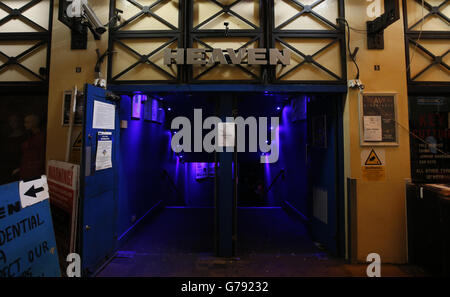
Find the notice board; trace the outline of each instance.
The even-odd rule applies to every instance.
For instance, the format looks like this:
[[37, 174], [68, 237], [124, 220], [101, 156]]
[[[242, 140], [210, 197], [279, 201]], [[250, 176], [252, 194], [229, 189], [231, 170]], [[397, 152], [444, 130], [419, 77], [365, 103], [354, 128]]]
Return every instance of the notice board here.
[[411, 158], [411, 174], [413, 183], [450, 183], [450, 97], [409, 97], [410, 138]]
[[365, 93], [360, 96], [360, 141], [362, 146], [398, 146], [397, 118], [397, 94], [393, 93]]
[[[49, 201], [47, 192], [47, 198], [41, 201], [40, 195], [45, 191], [42, 187], [42, 183], [38, 186], [31, 185], [27, 191], [21, 194], [27, 194], [31, 200], [34, 199], [39, 202], [32, 204], [23, 204], [23, 199], [20, 198], [19, 187], [19, 182], [9, 184], [0, 186], [0, 277], [55, 277], [60, 276], [60, 271], [51, 214]], [[30, 205], [25, 207], [22, 205]]]

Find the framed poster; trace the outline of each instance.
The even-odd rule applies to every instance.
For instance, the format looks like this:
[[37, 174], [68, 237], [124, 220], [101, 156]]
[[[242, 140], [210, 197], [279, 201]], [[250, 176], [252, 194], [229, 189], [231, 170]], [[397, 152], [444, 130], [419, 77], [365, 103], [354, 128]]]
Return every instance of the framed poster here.
[[[71, 102], [73, 91], [68, 90], [70, 91], [64, 91], [63, 96], [63, 104], [62, 106], [63, 110], [62, 125], [64, 126], [68, 126], [69, 124], [70, 118], [70, 114]], [[84, 97], [82, 96], [77, 96], [76, 100], [74, 118], [74, 126], [82, 126], [83, 124], [84, 108]]]
[[360, 146], [398, 146], [397, 112], [397, 93], [362, 93], [359, 98], [360, 139]]

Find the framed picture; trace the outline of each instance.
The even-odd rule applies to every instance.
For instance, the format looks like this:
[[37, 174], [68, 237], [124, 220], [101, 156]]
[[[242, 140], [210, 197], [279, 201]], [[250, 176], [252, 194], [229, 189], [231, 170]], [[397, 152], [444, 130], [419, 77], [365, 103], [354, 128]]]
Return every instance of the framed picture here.
[[363, 93], [359, 95], [360, 146], [398, 146], [397, 104], [397, 93]]
[[[63, 95], [62, 114], [63, 112], [62, 120], [62, 124], [63, 126], [67, 126], [69, 125], [70, 117], [70, 113], [71, 103], [73, 91], [68, 90], [70, 91], [65, 91], [64, 90]], [[77, 96], [76, 101], [75, 111], [74, 118], [74, 126], [82, 126], [83, 124], [84, 110], [84, 100], [83, 96]]]

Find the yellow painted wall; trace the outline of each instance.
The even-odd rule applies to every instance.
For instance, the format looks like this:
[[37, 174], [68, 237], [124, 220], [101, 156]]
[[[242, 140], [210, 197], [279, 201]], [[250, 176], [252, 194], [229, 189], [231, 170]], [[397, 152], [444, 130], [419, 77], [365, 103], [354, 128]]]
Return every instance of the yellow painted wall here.
[[[406, 261], [405, 179], [410, 178], [409, 132], [398, 126], [399, 147], [382, 147], [386, 152], [386, 179], [382, 182], [364, 182], [361, 178], [361, 150], [365, 148], [360, 146], [359, 109], [358, 90], [350, 90], [347, 97], [345, 113], [346, 157], [346, 176], [358, 179], [357, 186], [357, 260], [365, 262], [368, 253], [379, 253], [383, 263], [402, 263]], [[398, 94], [398, 121], [404, 127], [408, 127], [408, 107], [403, 23], [401, 19], [385, 30], [385, 50], [367, 50], [365, 33], [351, 32], [351, 48], [360, 47], [357, 59], [360, 69], [360, 78], [365, 86], [365, 92], [393, 92]], [[365, 28], [366, 21], [371, 19], [366, 14], [367, 5], [362, 5], [360, 0], [346, 0], [346, 14], [351, 27], [361, 29]], [[355, 78], [356, 70], [352, 62], [348, 60], [348, 79]], [[374, 71], [374, 65], [380, 65], [382, 71]]]
[[[62, 116], [62, 100], [64, 91], [73, 89], [75, 85], [82, 90], [85, 83], [93, 83], [95, 75], [94, 68], [97, 58], [95, 50], [99, 48], [102, 53], [107, 49], [107, 33], [103, 36], [101, 41], [94, 41], [92, 34], [88, 33], [88, 46], [87, 50], [70, 50], [70, 30], [58, 20], [58, 6], [59, 1], [55, 1], [53, 24], [52, 43], [52, 50], [50, 70], [49, 98], [48, 103], [47, 148], [47, 160], [64, 160], [65, 156], [68, 128], [61, 126]], [[98, 0], [90, 2], [101, 21], [107, 23], [109, 15], [109, 0]], [[76, 137], [81, 129], [76, 127], [72, 136]], [[103, 66], [102, 74], [106, 76], [106, 62]], [[77, 66], [82, 68], [81, 73], [76, 73]]]

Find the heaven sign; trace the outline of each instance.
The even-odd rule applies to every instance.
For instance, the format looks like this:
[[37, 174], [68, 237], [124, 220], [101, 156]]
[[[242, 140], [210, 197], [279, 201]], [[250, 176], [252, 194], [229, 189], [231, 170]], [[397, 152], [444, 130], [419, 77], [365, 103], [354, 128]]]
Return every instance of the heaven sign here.
[[[241, 64], [256, 65], [276, 65], [280, 63], [283, 65], [290, 65], [291, 55], [291, 51], [287, 49], [280, 50], [278, 49], [253, 48], [249, 49], [242, 48], [237, 51], [231, 48], [224, 49], [216, 48], [212, 49], [190, 48], [184, 49], [180, 48], [174, 50], [167, 47], [164, 51], [164, 65], [170, 65], [174, 62], [178, 65], [188, 64], [189, 65], [211, 65], [216, 63], [237, 65]], [[244, 60], [248, 60], [245, 63]]]

